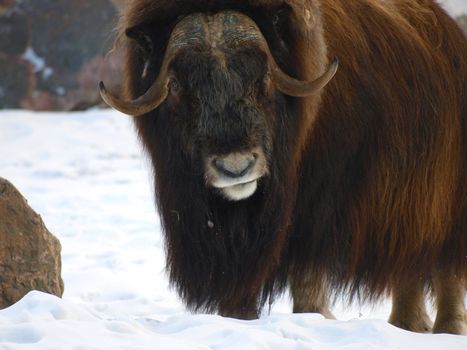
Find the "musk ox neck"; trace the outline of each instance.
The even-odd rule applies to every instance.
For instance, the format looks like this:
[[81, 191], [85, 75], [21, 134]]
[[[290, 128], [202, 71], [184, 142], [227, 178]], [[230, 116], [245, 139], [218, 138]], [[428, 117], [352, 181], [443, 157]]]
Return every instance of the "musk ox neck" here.
[[177, 290], [190, 309], [213, 312], [226, 307], [224, 303], [257, 304], [257, 297], [263, 292], [263, 303], [274, 287], [273, 282], [284, 248], [292, 201], [284, 192], [269, 180], [260, 186], [266, 192], [256, 194], [249, 199], [238, 202], [229, 202], [205, 189], [203, 184], [183, 176], [179, 179], [167, 182], [163, 181], [163, 176], [158, 176], [157, 197], [167, 245], [167, 266], [171, 283]]

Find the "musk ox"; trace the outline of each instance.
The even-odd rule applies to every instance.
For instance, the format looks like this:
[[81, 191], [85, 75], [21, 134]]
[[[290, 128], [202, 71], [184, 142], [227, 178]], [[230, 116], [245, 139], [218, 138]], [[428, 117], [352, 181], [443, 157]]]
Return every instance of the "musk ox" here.
[[436, 299], [437, 314], [433, 332], [465, 333], [467, 329], [464, 301], [467, 275], [466, 194], [467, 39], [451, 18], [433, 1], [425, 0], [179, 0], [134, 0], [127, 5], [119, 25], [118, 47], [126, 48], [123, 95], [117, 98], [100, 85], [103, 100], [118, 110], [133, 116], [136, 128], [154, 167], [156, 199], [166, 238], [167, 264], [170, 281], [190, 309], [241, 318], [256, 318], [262, 307], [289, 286], [295, 312], [318, 312], [332, 318], [329, 307], [336, 296], [346, 296], [349, 300], [372, 301], [391, 293], [393, 302], [390, 323], [414, 331], [428, 331], [431, 327], [423, 299], [430, 290]]

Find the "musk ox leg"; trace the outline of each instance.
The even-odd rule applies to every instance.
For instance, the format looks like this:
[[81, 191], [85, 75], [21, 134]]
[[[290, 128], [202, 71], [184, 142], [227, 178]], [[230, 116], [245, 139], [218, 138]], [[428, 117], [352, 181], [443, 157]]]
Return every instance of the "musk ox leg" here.
[[218, 314], [224, 317], [229, 317], [239, 319], [250, 320], [259, 318], [258, 311], [258, 306], [256, 298], [252, 300], [245, 300], [239, 303], [235, 302], [225, 302], [220, 305], [218, 310]]
[[328, 319], [336, 319], [329, 308], [329, 297], [326, 279], [318, 274], [311, 273], [307, 273], [302, 276], [294, 276], [290, 282], [290, 286], [293, 302], [293, 313], [319, 313]]
[[433, 285], [436, 298], [437, 314], [433, 330], [434, 333], [448, 333], [466, 335], [467, 333], [467, 313], [464, 302], [466, 290], [466, 281], [462, 278], [448, 272], [439, 270], [434, 272], [433, 277]]
[[415, 280], [417, 281], [405, 282], [406, 283], [400, 281], [392, 284], [392, 310], [389, 319], [390, 323], [397, 327], [411, 331], [424, 333], [431, 331], [432, 323], [426, 311], [425, 302], [425, 284], [423, 280]]

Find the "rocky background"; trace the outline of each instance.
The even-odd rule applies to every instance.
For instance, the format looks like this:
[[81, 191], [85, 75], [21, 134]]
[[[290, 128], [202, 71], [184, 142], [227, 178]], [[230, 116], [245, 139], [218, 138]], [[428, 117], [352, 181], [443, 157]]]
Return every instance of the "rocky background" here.
[[118, 18], [118, 7], [124, 4], [125, 0], [0, 0], [0, 108], [24, 108], [36, 110], [80, 110], [101, 102], [96, 88], [99, 80], [105, 80], [107, 84], [116, 88], [120, 59], [116, 54], [108, 54], [113, 44], [113, 29]]
[[[97, 90], [97, 85], [100, 80], [104, 80], [109, 88], [114, 90], [118, 89], [118, 81], [121, 58], [114, 54], [108, 54], [113, 44], [113, 29], [117, 20], [119, 9], [124, 8], [125, 0], [0, 0], [0, 108], [24, 108], [36, 110], [79, 110], [101, 103]], [[467, 34], [467, 15], [457, 18]]]

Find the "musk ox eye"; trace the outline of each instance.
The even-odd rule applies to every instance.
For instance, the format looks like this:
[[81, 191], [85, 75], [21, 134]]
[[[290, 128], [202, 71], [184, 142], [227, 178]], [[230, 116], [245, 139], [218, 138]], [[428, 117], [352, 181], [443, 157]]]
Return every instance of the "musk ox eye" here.
[[173, 77], [169, 79], [168, 86], [171, 93], [177, 94], [180, 90], [181, 87], [180, 84], [176, 78]]

